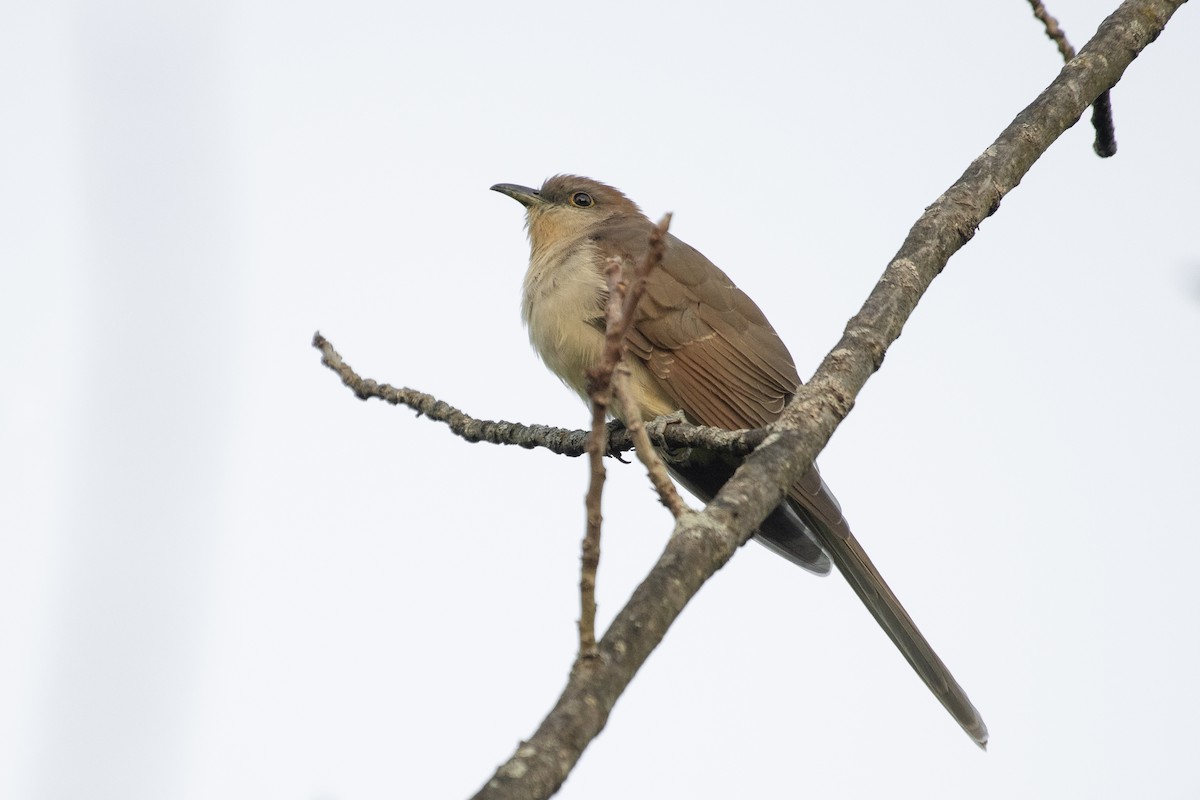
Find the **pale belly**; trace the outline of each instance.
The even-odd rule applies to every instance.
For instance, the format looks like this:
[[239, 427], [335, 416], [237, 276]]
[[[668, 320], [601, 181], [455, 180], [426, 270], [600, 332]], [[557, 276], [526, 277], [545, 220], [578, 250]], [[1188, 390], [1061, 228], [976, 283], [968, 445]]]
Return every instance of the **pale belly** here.
[[[602, 276], [578, 263], [575, 269], [560, 269], [557, 281], [539, 280], [537, 275], [527, 276], [524, 314], [532, 345], [548, 368], [589, 404], [587, 371], [600, 360], [604, 345], [604, 333], [588, 321], [597, 315], [598, 296], [604, 289]], [[679, 408], [666, 392], [664, 387], [639, 360], [631, 357], [631, 387], [640, 415], [645, 419], [673, 413]], [[614, 408], [614, 416], [624, 419], [627, 415]]]

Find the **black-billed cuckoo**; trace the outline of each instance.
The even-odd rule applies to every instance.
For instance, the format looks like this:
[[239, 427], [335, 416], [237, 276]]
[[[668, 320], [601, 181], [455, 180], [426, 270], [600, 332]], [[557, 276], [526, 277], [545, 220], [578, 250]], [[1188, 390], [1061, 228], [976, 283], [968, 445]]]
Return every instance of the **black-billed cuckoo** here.
[[[759, 428], [776, 420], [801, 382], [789, 351], [755, 303], [700, 252], [668, 234], [661, 265], [651, 271], [627, 336], [632, 388], [643, 420], [682, 411], [691, 423], [728, 429]], [[531, 254], [524, 282], [522, 311], [533, 345], [546, 365], [588, 403], [587, 370], [599, 361], [604, 342], [606, 294], [605, 261], [614, 255], [636, 264], [646, 253], [653, 224], [621, 191], [588, 178], [560, 174], [547, 180], [539, 190], [507, 183], [490, 187], [525, 205]], [[815, 466], [790, 491], [787, 500], [762, 523], [755, 538], [777, 553], [815, 573], [828, 574], [831, 558], [865, 605], [932, 692], [976, 743], [985, 747], [988, 735], [982, 718], [867, 557]], [[736, 468], [728, 459], [712, 458], [705, 464], [670, 462], [671, 473], [703, 500], [711, 499]]]

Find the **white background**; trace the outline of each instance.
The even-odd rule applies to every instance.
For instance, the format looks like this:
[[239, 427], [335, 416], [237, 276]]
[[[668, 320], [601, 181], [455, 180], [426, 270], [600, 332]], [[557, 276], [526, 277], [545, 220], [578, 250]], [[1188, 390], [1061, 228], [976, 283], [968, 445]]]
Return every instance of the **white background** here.
[[[554, 703], [573, 657], [585, 462], [464, 441], [408, 411], [353, 399], [308, 345], [319, 328], [364, 375], [427, 391], [480, 417], [580, 427], [587, 412], [534, 358], [520, 324], [517, 299], [527, 253], [520, 206], [487, 187], [573, 171], [614, 183], [730, 273], [766, 310], [807, 376], [833, 344], [917, 216], [1060, 70], [1059, 56], [1023, 2], [665, 3], [127, 2], [10, 4], [0, 29], [0, 327], [0, 797], [37, 800], [458, 798], [474, 792]], [[878, 565], [986, 717], [993, 745], [981, 754], [928, 693], [838, 576], [820, 581], [751, 545], [704, 589], [652, 657], [564, 787], [561, 797], [1196, 797], [1194, 719], [1200, 710], [1196, 506], [1200, 491], [1200, 284], [1197, 24], [1186, 7], [1114, 90], [1119, 156], [1097, 160], [1087, 123], [1070, 130], [950, 263], [821, 459], [824, 474]], [[671, 524], [636, 466], [611, 465], [599, 594], [608, 621], [660, 551]], [[1051, 9], [1080, 47], [1116, 1], [1058, 0]]]

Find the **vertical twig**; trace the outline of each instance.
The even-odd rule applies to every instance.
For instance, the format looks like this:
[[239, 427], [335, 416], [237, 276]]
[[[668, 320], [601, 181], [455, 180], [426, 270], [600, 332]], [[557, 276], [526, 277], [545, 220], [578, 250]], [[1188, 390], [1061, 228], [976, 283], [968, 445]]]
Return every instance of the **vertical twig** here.
[[[612, 382], [613, 392], [621, 409], [629, 409], [624, 415], [627, 428], [634, 439], [636, 452], [664, 504], [677, 519], [687, 508], [648, 437], [629, 384], [630, 370], [622, 358], [616, 367]], [[625, 334], [645, 288], [646, 279], [652, 270], [660, 266], [664, 255], [665, 239], [672, 217], [668, 212], [650, 234], [646, 256], [635, 266], [632, 284], [625, 293], [622, 312], [620, 336], [617, 340], [622, 357], [625, 349]], [[620, 291], [610, 278], [609, 292]]]
[[581, 612], [579, 622], [579, 662], [596, 658], [597, 653], [595, 631], [596, 604], [595, 599], [596, 576], [600, 557], [601, 509], [601, 499], [606, 472], [603, 462], [607, 441], [606, 421], [608, 402], [607, 391], [592, 390], [592, 429], [587, 441], [587, 448], [590, 470], [590, 479], [585, 501], [586, 511], [586, 530], [582, 546], [580, 588], [581, 598]]
[[[645, 467], [662, 503], [669, 509], [677, 520], [689, 508], [679, 494], [662, 461], [650, 440], [644, 424], [639, 415], [631, 415], [625, 425], [634, 440], [636, 454]], [[613, 393], [620, 408], [636, 408], [636, 402], [632, 396], [629, 383], [630, 371], [627, 363], [623, 360], [615, 370], [612, 382]]]
[[587, 523], [582, 547], [580, 588], [581, 612], [579, 623], [579, 664], [594, 659], [597, 654], [595, 632], [595, 587], [600, 554], [600, 540], [602, 520], [601, 500], [606, 474], [603, 459], [608, 441], [606, 419], [615, 391], [620, 393], [617, 403], [635, 440], [639, 457], [647, 467], [665, 505], [678, 517], [686, 508], [653, 449], [640, 418], [637, 405], [628, 390], [628, 369], [623, 363], [626, 334], [635, 309], [644, 291], [646, 274], [661, 262], [671, 215], [667, 214], [651, 233], [647, 254], [641, 263], [633, 265], [632, 276], [626, 276], [624, 260], [615, 256], [605, 262], [608, 297], [605, 309], [606, 319], [605, 347], [599, 364], [589, 370], [589, 395], [592, 407], [592, 426], [587, 448], [590, 468], [590, 479], [585, 501]]
[[1109, 158], [1117, 153], [1117, 144], [1115, 138], [1115, 130], [1112, 115], [1110, 92], [1107, 90], [1098, 96], [1093, 104], [1092, 123], [1096, 133], [1093, 148], [1097, 155], [1102, 158]]

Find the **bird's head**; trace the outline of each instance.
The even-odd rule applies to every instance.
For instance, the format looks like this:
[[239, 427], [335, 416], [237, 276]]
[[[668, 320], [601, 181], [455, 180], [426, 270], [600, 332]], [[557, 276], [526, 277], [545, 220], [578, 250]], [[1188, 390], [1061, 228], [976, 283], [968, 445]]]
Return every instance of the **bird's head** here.
[[584, 235], [592, 227], [611, 218], [621, 216], [642, 216], [640, 209], [619, 190], [590, 178], [571, 175], [557, 175], [546, 180], [540, 189], [505, 183], [493, 185], [491, 189], [513, 198], [525, 206], [527, 228], [532, 248], [535, 252], [551, 246], [556, 242], [573, 241]]

